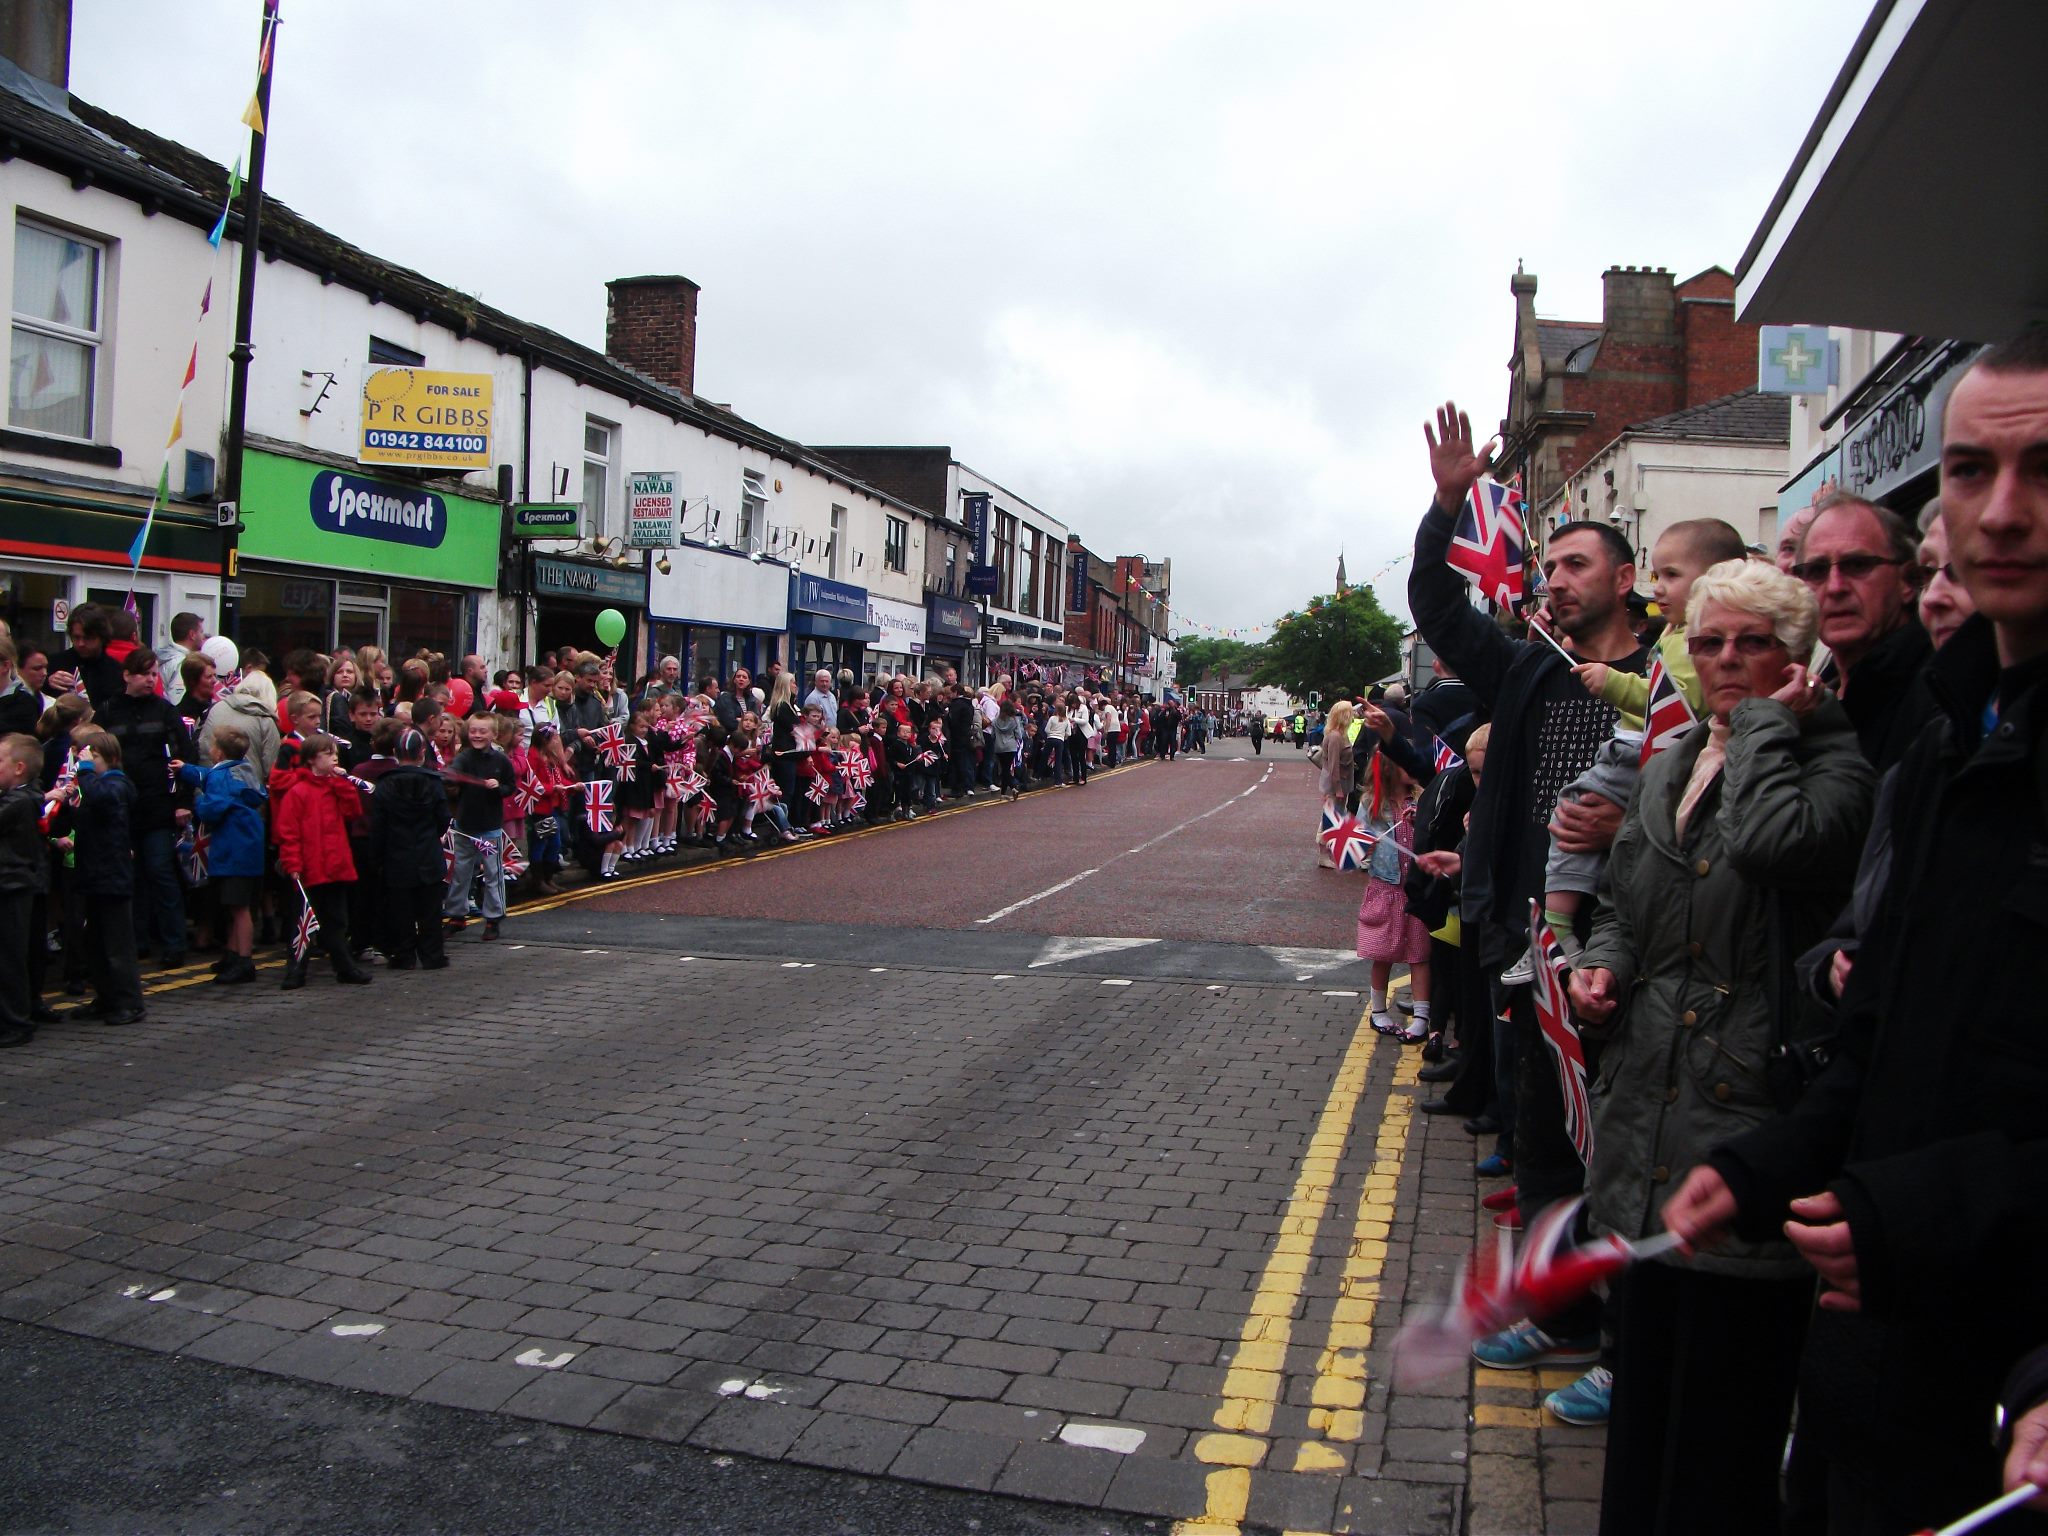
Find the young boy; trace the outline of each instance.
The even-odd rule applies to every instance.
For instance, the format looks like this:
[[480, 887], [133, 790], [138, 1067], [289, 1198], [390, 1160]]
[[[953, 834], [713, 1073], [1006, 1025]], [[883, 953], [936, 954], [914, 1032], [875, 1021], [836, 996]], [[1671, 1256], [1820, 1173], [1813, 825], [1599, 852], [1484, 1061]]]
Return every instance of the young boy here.
[[47, 892], [49, 861], [42, 830], [43, 807], [61, 797], [54, 792], [46, 798], [36, 783], [43, 764], [42, 747], [31, 735], [12, 733], [0, 737], [0, 1049], [27, 1044], [34, 1037], [41, 1001], [31, 978], [39, 973], [32, 963], [32, 947], [41, 943], [44, 936], [33, 919], [38, 897]]
[[134, 879], [131, 824], [137, 792], [122, 770], [119, 740], [107, 731], [88, 729], [75, 736], [76, 780], [67, 793], [76, 809], [74, 892], [85, 905], [82, 941], [91, 960], [97, 996], [88, 1010], [109, 1025], [131, 1025], [145, 1016], [136, 948], [133, 911]]
[[[1696, 715], [1701, 709], [1700, 683], [1686, 650], [1683, 617], [1692, 585], [1708, 568], [1723, 561], [1744, 558], [1746, 549], [1736, 529], [1720, 519], [1697, 519], [1674, 524], [1660, 536], [1652, 550], [1653, 592], [1668, 625], [1656, 643], [1665, 670]], [[1620, 710], [1623, 719], [1615, 734], [1600, 746], [1593, 764], [1561, 791], [1560, 800], [1593, 796], [1627, 808], [1638, 776], [1649, 689], [1648, 679], [1594, 662], [1573, 668], [1583, 686]], [[1553, 842], [1545, 872], [1544, 915], [1568, 960], [1580, 951], [1575, 921], [1585, 902], [1596, 892], [1606, 855], [1567, 853]], [[1509, 985], [1534, 979], [1533, 950], [1501, 977]]]
[[404, 727], [394, 743], [396, 763], [379, 777], [371, 803], [370, 858], [386, 919], [384, 940], [392, 969], [444, 969], [449, 963], [442, 944], [441, 913], [447, 894], [446, 863], [442, 840], [450, 822], [448, 796], [441, 776], [424, 766], [427, 745], [423, 734]]
[[516, 787], [516, 774], [510, 761], [496, 746], [496, 723], [490, 714], [475, 714], [465, 722], [465, 742], [445, 771], [455, 800], [455, 862], [442, 910], [451, 931], [466, 926], [468, 894], [480, 863], [483, 871], [482, 909], [485, 920], [484, 939], [496, 940], [506, 908], [503, 864], [504, 806]]
[[209, 882], [226, 923], [225, 946], [228, 953], [215, 968], [214, 983], [225, 985], [246, 984], [255, 981], [252, 913], [264, 868], [265, 842], [264, 811], [268, 798], [259, 769], [248, 757], [249, 735], [235, 725], [224, 723], [215, 728], [211, 740], [212, 767], [181, 766], [180, 782], [197, 790], [192, 815], [209, 836], [207, 864]]
[[[299, 747], [301, 768], [287, 771], [290, 780], [275, 814], [280, 874], [302, 886], [318, 923], [317, 941], [332, 961], [338, 982], [365, 985], [372, 979], [350, 953], [348, 941], [348, 891], [357, 878], [348, 835], [348, 824], [363, 814], [359, 792], [340, 767], [338, 743], [331, 736], [317, 732], [305, 736]], [[282, 988], [290, 991], [305, 986], [311, 951], [289, 959]]]
[[895, 733], [888, 737], [885, 746], [890, 773], [890, 783], [894, 786], [896, 802], [894, 820], [916, 819], [919, 814], [916, 803], [921, 787], [921, 774], [915, 763], [918, 750], [912, 723], [906, 719], [897, 723]]

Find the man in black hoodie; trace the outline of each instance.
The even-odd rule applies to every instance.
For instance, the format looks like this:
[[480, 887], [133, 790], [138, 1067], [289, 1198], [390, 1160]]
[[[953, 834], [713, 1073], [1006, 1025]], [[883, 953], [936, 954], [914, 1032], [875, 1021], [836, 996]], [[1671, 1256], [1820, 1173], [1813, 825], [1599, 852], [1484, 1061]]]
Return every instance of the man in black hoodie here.
[[86, 696], [97, 711], [123, 690], [121, 664], [106, 654], [106, 649], [112, 630], [107, 614], [94, 604], [81, 604], [71, 612], [66, 629], [72, 645], [50, 657], [46, 690], [54, 696], [73, 691], [82, 679]]

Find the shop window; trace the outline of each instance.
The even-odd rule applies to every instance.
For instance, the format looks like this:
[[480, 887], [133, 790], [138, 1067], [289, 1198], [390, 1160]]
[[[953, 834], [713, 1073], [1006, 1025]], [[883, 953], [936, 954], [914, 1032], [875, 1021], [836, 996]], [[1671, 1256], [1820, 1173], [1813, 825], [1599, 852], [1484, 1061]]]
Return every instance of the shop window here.
[[1006, 512], [998, 512], [995, 521], [995, 561], [997, 576], [996, 606], [1006, 609], [1014, 609], [1018, 522], [1014, 515]]
[[14, 258], [9, 420], [14, 427], [67, 438], [93, 440], [96, 427], [95, 394], [102, 341], [104, 245], [76, 236], [24, 222], [17, 223]]
[[242, 650], [261, 649], [274, 664], [296, 649], [308, 649], [324, 652], [330, 648], [334, 617], [335, 586], [332, 581], [298, 575], [249, 570], [245, 565], [242, 578], [247, 591], [240, 601], [234, 637]]
[[1018, 569], [1018, 612], [1034, 616], [1038, 607], [1038, 580], [1040, 568], [1040, 531], [1034, 527], [1026, 526], [1020, 552], [1021, 560]]
[[583, 534], [600, 539], [607, 536], [614, 470], [615, 451], [618, 428], [595, 417], [586, 417], [584, 433], [583, 488]]
[[909, 525], [905, 519], [890, 516], [885, 519], [886, 524], [884, 557], [886, 569], [897, 572], [904, 572], [907, 568], [907, 552]]
[[828, 578], [835, 580], [840, 578], [845, 557], [847, 512], [847, 507], [834, 504], [830, 510], [830, 532], [824, 552], [824, 566]]
[[950, 597], [958, 597], [958, 564], [959, 546], [949, 541], [946, 546], [943, 594]]
[[55, 606], [60, 600], [69, 603], [70, 577], [61, 574], [32, 571], [0, 571], [0, 618], [4, 618], [11, 634], [19, 640], [39, 641], [56, 638], [60, 649], [63, 643], [54, 624]]
[[368, 360], [372, 366], [393, 366], [423, 368], [427, 362], [424, 354], [372, 334], [368, 342]]
[[412, 656], [424, 651], [441, 653], [457, 661], [465, 648], [468, 597], [456, 592], [411, 587], [393, 587], [389, 612], [390, 652], [395, 659]]

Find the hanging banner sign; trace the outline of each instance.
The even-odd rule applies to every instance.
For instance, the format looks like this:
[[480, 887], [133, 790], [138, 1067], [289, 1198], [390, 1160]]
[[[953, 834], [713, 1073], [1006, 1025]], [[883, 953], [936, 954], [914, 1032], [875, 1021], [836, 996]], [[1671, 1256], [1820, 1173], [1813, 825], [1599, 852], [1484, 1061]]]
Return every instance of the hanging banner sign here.
[[667, 549], [680, 545], [679, 528], [682, 502], [677, 489], [678, 476], [674, 471], [662, 472], [640, 472], [629, 475], [626, 544], [634, 548]]
[[491, 425], [493, 405], [493, 377], [487, 373], [451, 373], [404, 367], [373, 367], [366, 371], [363, 384], [358, 461], [363, 463], [463, 470], [491, 469]]

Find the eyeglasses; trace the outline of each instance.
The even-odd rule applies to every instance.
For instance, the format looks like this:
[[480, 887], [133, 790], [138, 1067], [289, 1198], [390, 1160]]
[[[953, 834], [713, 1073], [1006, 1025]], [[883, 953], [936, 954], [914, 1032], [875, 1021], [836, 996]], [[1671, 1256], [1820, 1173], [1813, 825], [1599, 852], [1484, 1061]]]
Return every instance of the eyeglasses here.
[[1812, 586], [1825, 585], [1833, 569], [1839, 569], [1847, 580], [1859, 581], [1881, 567], [1904, 565], [1906, 560], [1896, 557], [1887, 557], [1866, 553], [1854, 553], [1836, 557], [1823, 557], [1796, 563], [1789, 569], [1792, 575]]
[[1946, 563], [1938, 566], [1922, 564], [1917, 568], [1923, 585], [1930, 582], [1938, 576], [1954, 584], [1961, 584], [1953, 563]]
[[1687, 653], [1696, 658], [1719, 657], [1727, 646], [1732, 645], [1740, 658], [1755, 659], [1767, 654], [1775, 648], [1783, 648], [1783, 643], [1776, 635], [1745, 634], [1725, 637], [1707, 634], [1689, 634], [1686, 638]]

